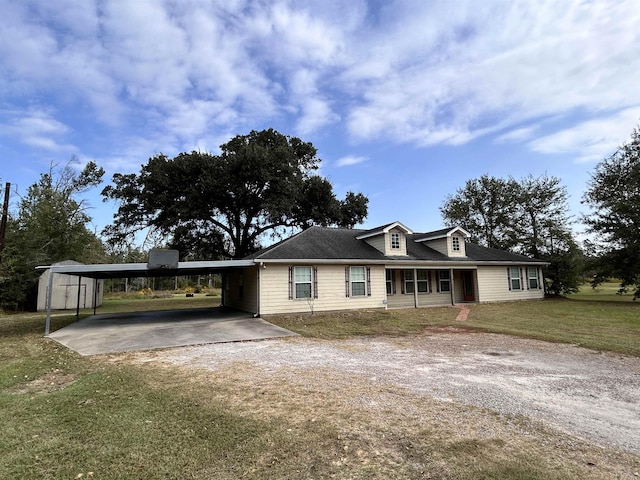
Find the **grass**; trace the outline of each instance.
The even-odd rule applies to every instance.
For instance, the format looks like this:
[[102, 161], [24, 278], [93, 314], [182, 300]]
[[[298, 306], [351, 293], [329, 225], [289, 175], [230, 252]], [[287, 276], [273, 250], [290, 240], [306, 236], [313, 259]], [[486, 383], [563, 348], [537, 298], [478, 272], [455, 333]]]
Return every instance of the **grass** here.
[[[38, 313], [0, 317], [0, 478], [192, 479], [339, 478], [524, 479], [623, 478], [640, 469], [640, 460], [636, 456], [588, 444], [520, 418], [500, 417], [488, 412], [372, 384], [365, 379], [336, 377], [333, 373], [317, 371], [295, 374], [295, 379], [239, 363], [224, 365], [214, 372], [163, 367], [153, 362], [135, 363], [132, 356], [82, 357], [43, 337], [44, 316]], [[474, 305], [465, 324], [455, 321], [458, 309], [450, 308], [364, 312], [352, 314], [279, 317], [279, 321], [310, 337], [343, 338], [354, 335], [411, 335], [432, 327], [455, 326], [587, 344], [603, 342], [614, 350], [637, 355], [640, 304], [573, 299], [509, 304]], [[108, 299], [102, 311], [151, 310], [215, 303], [216, 299], [195, 297], [145, 300]], [[75, 317], [62, 315], [52, 318], [52, 331], [74, 321]]]
[[547, 299], [542, 301], [497, 303], [468, 305], [470, 312], [467, 321], [456, 321], [459, 309], [448, 307], [436, 307], [419, 309], [385, 310], [289, 315], [270, 316], [269, 321], [308, 337], [324, 339], [335, 339], [371, 335], [399, 336], [420, 334], [431, 328], [454, 327], [460, 329], [505, 334], [548, 341], [574, 344], [601, 351], [609, 351], [636, 356], [640, 356], [640, 302], [633, 302], [624, 297], [620, 301], [612, 285], [599, 291], [578, 294], [568, 298]]

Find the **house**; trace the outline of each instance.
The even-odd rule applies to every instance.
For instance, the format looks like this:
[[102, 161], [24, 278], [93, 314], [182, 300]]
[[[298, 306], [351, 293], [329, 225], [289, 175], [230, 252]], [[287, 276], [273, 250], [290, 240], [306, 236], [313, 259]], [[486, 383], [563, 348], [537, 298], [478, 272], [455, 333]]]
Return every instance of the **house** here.
[[[95, 280], [90, 278], [59, 273], [51, 273], [51, 268], [48, 268], [40, 276], [38, 286], [37, 311], [42, 311], [47, 310], [49, 298], [51, 303], [51, 309], [56, 310], [75, 310], [78, 308], [94, 308], [94, 306], [101, 306], [103, 301], [103, 280]], [[78, 262], [70, 260], [65, 260], [51, 265], [51, 267], [56, 267], [67, 266], [72, 267], [84, 265]], [[53, 275], [51, 283], [52, 292], [49, 297], [49, 275]]]
[[499, 250], [484, 247], [468, 242], [470, 234], [459, 226], [426, 233], [415, 233], [399, 221], [368, 230], [320, 227], [313, 227], [258, 252], [243, 260], [253, 260], [252, 266], [229, 270], [225, 275], [223, 290], [224, 305], [261, 315], [302, 312], [384, 308], [419, 307], [468, 303], [541, 299], [544, 295], [542, 269], [546, 262]]

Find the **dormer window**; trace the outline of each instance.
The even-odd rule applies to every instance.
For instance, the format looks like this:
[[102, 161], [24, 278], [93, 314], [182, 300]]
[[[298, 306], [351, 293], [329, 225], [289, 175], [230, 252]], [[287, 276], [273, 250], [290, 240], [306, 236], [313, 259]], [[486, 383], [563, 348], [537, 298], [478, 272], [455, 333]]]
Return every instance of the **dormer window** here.
[[394, 232], [392, 233], [391, 234], [391, 248], [394, 249], [400, 249], [400, 234], [395, 232]]
[[460, 251], [460, 238], [457, 236], [452, 236], [452, 250], [455, 251]]

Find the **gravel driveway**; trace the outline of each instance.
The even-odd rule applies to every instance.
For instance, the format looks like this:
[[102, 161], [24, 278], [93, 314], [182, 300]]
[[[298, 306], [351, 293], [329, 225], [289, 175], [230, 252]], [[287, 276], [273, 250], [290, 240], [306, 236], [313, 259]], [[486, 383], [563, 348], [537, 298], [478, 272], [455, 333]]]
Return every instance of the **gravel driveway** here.
[[360, 381], [405, 388], [414, 393], [489, 409], [504, 414], [521, 414], [601, 445], [622, 449], [640, 455], [640, 359], [598, 352], [566, 344], [555, 344], [500, 335], [462, 332], [450, 329], [428, 331], [424, 336], [396, 338], [360, 338], [345, 340], [323, 341], [300, 338], [198, 346], [147, 353], [148, 359], [215, 370], [228, 367], [234, 362], [247, 362], [264, 369], [265, 375], [290, 371], [293, 375], [300, 369], [330, 368], [342, 374], [356, 375]]

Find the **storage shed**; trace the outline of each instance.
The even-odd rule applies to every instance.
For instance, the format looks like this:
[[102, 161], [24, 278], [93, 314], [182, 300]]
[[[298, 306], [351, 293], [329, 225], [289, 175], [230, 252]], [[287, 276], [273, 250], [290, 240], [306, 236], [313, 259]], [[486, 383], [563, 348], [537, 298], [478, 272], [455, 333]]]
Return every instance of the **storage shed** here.
[[[103, 301], [103, 288], [104, 280], [57, 273], [53, 273], [51, 301], [51, 309], [56, 310], [76, 310], [79, 302], [79, 308], [84, 309], [92, 308], [101, 306]], [[47, 310], [47, 304], [50, 269], [46, 269], [39, 278], [37, 310], [42, 311]], [[76, 265], [82, 265], [81, 263], [71, 260], [66, 260], [54, 264], [51, 266]]]

